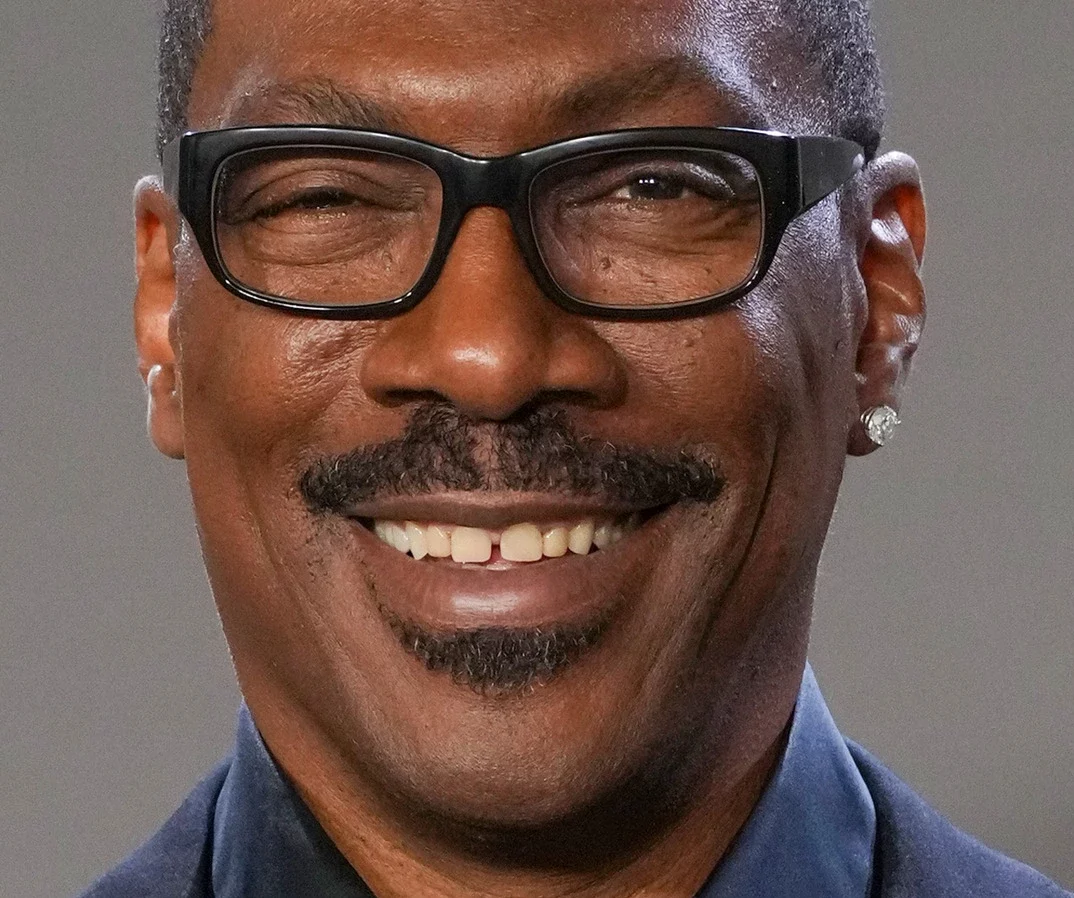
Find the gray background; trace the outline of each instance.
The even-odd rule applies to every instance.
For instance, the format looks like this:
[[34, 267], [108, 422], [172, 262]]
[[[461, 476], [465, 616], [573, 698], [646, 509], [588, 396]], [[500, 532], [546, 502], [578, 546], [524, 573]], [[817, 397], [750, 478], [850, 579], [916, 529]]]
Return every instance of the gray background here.
[[[1074, 9], [1069, 0], [882, 0], [877, 10], [893, 109], [889, 144], [913, 151], [926, 173], [932, 213], [929, 265], [930, 320], [904, 427], [893, 447], [851, 467], [820, 578], [813, 662], [844, 731], [869, 746], [960, 825], [1074, 886], [1074, 495], [1072, 403], [1074, 151]], [[0, 895], [31, 898], [72, 894], [149, 833], [229, 744], [237, 695], [198, 555], [181, 466], [156, 457], [146, 440], [129, 323], [132, 282], [129, 198], [136, 176], [152, 168], [155, 14], [150, 0], [0, 2], [0, 440], [3, 513], [0, 552]]]

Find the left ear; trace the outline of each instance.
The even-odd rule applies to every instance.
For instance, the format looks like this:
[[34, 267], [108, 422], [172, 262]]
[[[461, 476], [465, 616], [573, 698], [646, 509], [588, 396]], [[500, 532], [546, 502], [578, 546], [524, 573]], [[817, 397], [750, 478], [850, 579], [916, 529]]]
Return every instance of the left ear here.
[[158, 178], [148, 177], [139, 181], [135, 191], [135, 223], [137, 284], [134, 312], [134, 321], [140, 373], [147, 387], [149, 434], [157, 448], [167, 456], [177, 459], [184, 458], [184, 435], [179, 368], [171, 328], [176, 292], [176, 281], [173, 252], [178, 232], [178, 217]]
[[885, 405], [898, 411], [913, 356], [918, 347], [925, 320], [925, 295], [921, 275], [926, 236], [926, 213], [919, 172], [914, 160], [902, 153], [891, 153], [871, 162], [862, 175], [868, 228], [863, 228], [858, 247], [859, 268], [866, 295], [866, 306], [857, 351], [857, 399], [856, 420], [851, 424], [847, 451], [853, 455], [866, 455], [878, 447], [867, 437], [860, 416], [871, 409]]

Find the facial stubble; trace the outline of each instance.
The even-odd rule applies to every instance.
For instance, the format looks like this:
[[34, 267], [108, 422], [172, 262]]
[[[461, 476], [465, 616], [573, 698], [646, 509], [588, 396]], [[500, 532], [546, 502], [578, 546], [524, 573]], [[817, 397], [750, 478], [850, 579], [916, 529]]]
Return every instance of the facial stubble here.
[[[695, 451], [661, 452], [617, 445], [579, 435], [563, 410], [546, 407], [528, 409], [505, 422], [474, 421], [447, 403], [430, 403], [415, 409], [401, 438], [316, 460], [301, 476], [298, 487], [312, 515], [347, 516], [348, 508], [388, 496], [418, 496], [439, 491], [511, 491], [585, 497], [654, 513], [678, 502], [715, 502], [725, 484], [715, 465]], [[554, 679], [600, 642], [612, 623], [605, 613], [578, 624], [520, 628], [498, 627], [434, 630], [391, 612], [391, 597], [370, 582], [371, 598], [401, 647], [430, 671], [445, 674], [458, 684], [490, 697], [526, 694]]]

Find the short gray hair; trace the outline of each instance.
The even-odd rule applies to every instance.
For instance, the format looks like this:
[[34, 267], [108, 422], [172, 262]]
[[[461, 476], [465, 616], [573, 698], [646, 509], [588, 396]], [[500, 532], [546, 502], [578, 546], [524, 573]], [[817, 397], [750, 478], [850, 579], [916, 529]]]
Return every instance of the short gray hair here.
[[[779, 0], [779, 4], [795, 34], [803, 35], [805, 56], [818, 66], [831, 112], [834, 133], [856, 141], [866, 149], [867, 158], [872, 158], [878, 150], [884, 126], [885, 109], [882, 79], [876, 51], [868, 0]], [[210, 0], [164, 0], [160, 31], [157, 150], [188, 128], [188, 104], [196, 67], [211, 28]]]

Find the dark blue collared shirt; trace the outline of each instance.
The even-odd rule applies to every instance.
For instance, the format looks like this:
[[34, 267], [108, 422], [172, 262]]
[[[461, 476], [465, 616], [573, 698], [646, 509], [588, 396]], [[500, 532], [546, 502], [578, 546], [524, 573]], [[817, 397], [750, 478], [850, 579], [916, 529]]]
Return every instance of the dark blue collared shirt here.
[[[727, 898], [756, 895], [771, 898], [822, 896], [829, 898], [866, 898], [871, 892], [876, 821], [874, 804], [857, 768], [826, 707], [811, 669], [807, 666], [783, 756], [754, 811], [728, 853], [696, 898]], [[214, 824], [212, 881], [215, 898], [277, 898], [299, 894], [305, 898], [374, 898], [370, 890], [341, 855], [273, 761], [245, 706], [240, 714], [235, 755], [218, 800]]]

